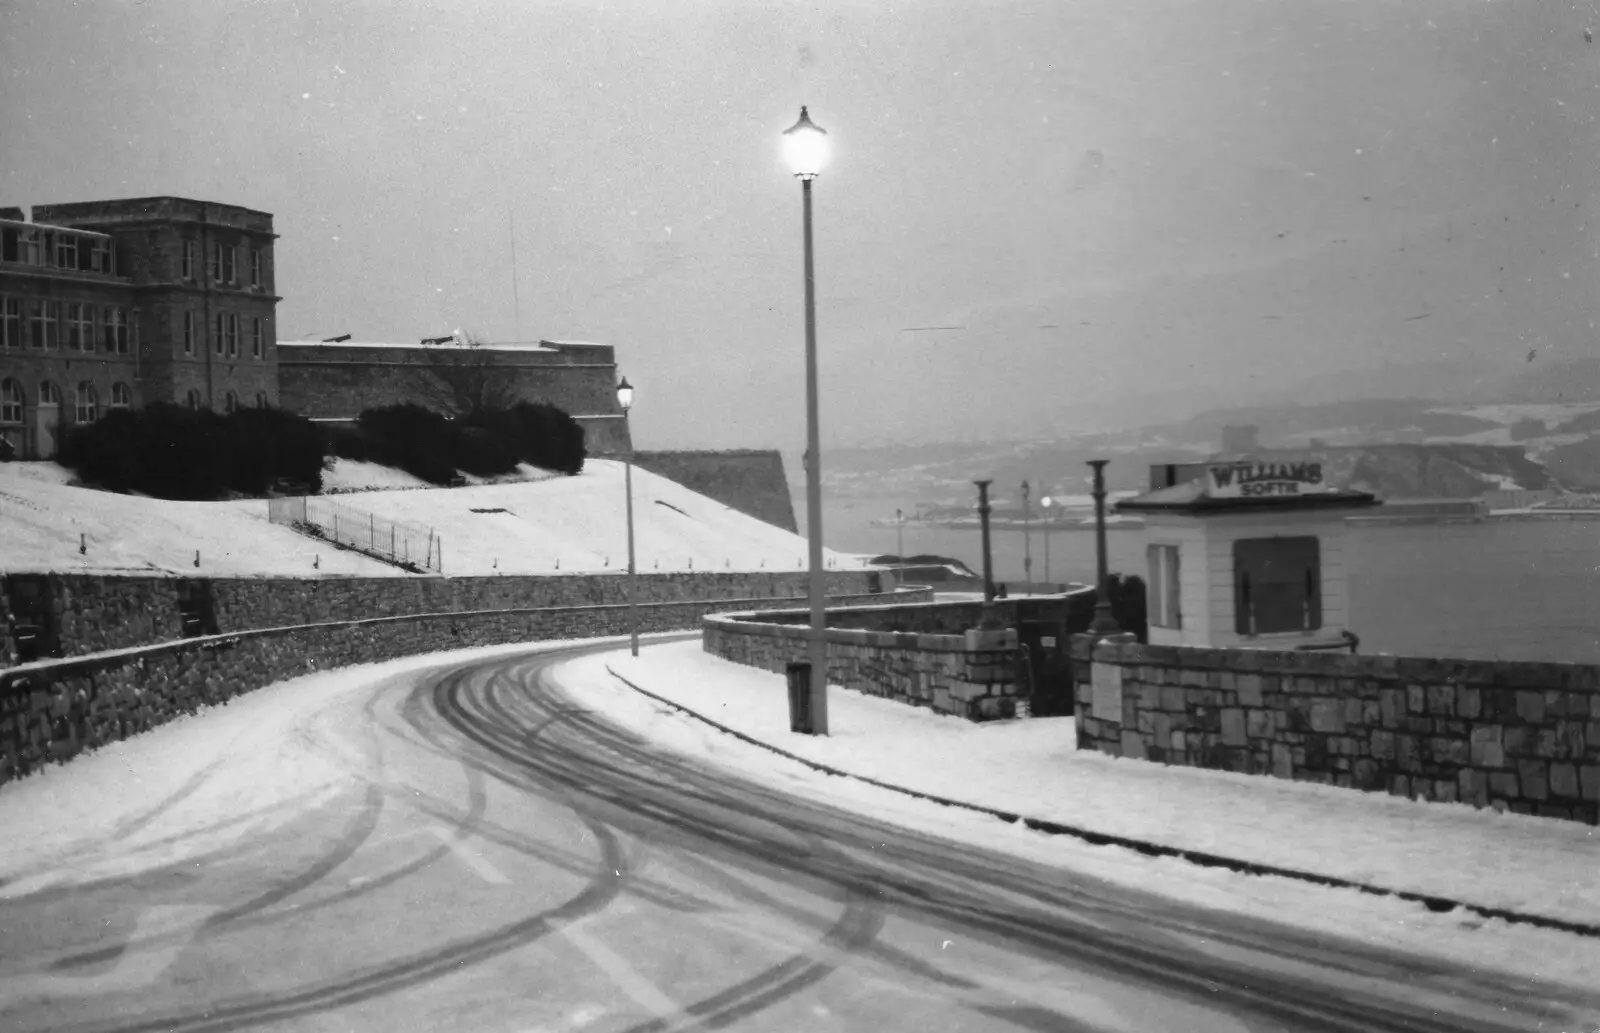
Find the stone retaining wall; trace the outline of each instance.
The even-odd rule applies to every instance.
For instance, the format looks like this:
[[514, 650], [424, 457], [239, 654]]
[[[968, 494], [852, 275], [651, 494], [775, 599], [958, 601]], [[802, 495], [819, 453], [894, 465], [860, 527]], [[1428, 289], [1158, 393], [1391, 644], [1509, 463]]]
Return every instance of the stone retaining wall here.
[[[631, 622], [626, 604], [610, 604], [429, 613], [289, 626], [198, 637], [83, 657], [35, 662], [0, 670], [0, 783], [91, 747], [129, 737], [203, 705], [218, 703], [273, 682], [324, 668], [470, 646], [626, 634]], [[705, 614], [728, 607], [727, 599], [643, 603], [636, 608], [641, 632], [691, 629]], [[737, 600], [742, 607], [793, 606], [796, 597]], [[830, 606], [881, 601], [879, 594], [830, 596]]]
[[[62, 657], [156, 643], [181, 638], [179, 594], [190, 591], [208, 593], [216, 631], [224, 632], [408, 614], [625, 603], [628, 577], [615, 573], [526, 577], [238, 578], [196, 578], [94, 575], [6, 575], [0, 593], [0, 623], [7, 637], [0, 645], [0, 666], [15, 663], [16, 654], [7, 602], [16, 582], [26, 579], [44, 584]], [[666, 602], [711, 599], [728, 600], [729, 608], [754, 609], [748, 600], [805, 598], [807, 591], [807, 573], [799, 572], [650, 573], [636, 575], [639, 602]], [[865, 571], [827, 571], [826, 589], [831, 594], [869, 594], [875, 575]]]
[[[846, 688], [977, 721], [1017, 716], [1023, 702], [1016, 677], [1017, 637], [1014, 628], [947, 634], [872, 631], [863, 629], [831, 627], [827, 630], [828, 681]], [[784, 672], [788, 662], [807, 659], [809, 646], [808, 611], [792, 610], [773, 613], [739, 613], [710, 615], [702, 621], [703, 649], [724, 659], [778, 673]], [[829, 622], [860, 616], [829, 613]], [[863, 612], [884, 611], [886, 607], [863, 607]]]
[[1148, 645], [1101, 642], [1079, 635], [1072, 642], [1079, 747], [1137, 759], [1274, 776], [1600, 824], [1600, 667], [1579, 664], [1476, 661]]

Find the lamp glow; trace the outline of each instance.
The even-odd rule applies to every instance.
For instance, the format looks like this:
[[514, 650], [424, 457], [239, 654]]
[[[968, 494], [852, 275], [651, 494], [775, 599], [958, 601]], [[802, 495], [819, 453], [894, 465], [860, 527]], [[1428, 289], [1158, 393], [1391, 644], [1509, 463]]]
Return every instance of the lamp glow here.
[[830, 147], [826, 132], [811, 121], [806, 107], [802, 106], [799, 119], [795, 125], [783, 132], [783, 150], [785, 159], [795, 176], [804, 179], [814, 178], [828, 162]]
[[618, 385], [616, 391], [619, 405], [625, 413], [630, 410], [633, 399], [634, 389], [624, 376]]

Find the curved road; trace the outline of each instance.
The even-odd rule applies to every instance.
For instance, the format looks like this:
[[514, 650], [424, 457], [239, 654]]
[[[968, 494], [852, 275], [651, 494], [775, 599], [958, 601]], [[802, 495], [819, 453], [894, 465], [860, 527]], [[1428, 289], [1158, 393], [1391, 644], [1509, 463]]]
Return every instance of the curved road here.
[[1127, 891], [1076, 874], [954, 844], [804, 801], [660, 751], [573, 702], [549, 676], [550, 665], [608, 644], [442, 667], [332, 694], [294, 716], [295, 745], [340, 774], [315, 790], [287, 792], [278, 806], [214, 818], [153, 840], [150, 832], [221, 773], [214, 765], [100, 841], [60, 860], [100, 874], [72, 885], [0, 885], [0, 1028], [10, 1031], [475, 1030], [527, 1033], [703, 1030], [1125, 1031], [1578, 1030], [1562, 1021], [1583, 1006], [1553, 988], [1467, 971]]

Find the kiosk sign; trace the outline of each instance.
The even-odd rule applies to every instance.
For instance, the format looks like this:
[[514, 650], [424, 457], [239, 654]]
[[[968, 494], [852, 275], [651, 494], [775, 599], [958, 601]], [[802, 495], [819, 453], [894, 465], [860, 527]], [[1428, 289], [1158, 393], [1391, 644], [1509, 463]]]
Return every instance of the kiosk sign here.
[[1297, 495], [1327, 491], [1330, 487], [1324, 482], [1321, 462], [1271, 462], [1249, 461], [1208, 466], [1209, 495], [1214, 498], [1235, 498]]

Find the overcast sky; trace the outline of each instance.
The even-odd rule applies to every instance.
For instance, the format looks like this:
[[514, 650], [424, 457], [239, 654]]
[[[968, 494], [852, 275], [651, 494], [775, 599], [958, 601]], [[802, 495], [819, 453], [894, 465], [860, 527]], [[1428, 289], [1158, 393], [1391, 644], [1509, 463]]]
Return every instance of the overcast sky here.
[[[1046, 432], [1080, 424], [1085, 403], [1184, 391], [1209, 399], [1387, 362], [1595, 354], [1600, 54], [1595, 0], [1042, 0], [1024, 3], [399, 2], [0, 0], [0, 202], [21, 205], [167, 193], [246, 205], [276, 216], [280, 338], [350, 332], [356, 339], [409, 341], [461, 327], [491, 339], [578, 339], [612, 344], [637, 392], [635, 435], [641, 447], [797, 446], [804, 441], [800, 189], [778, 159], [778, 138], [805, 102], [835, 142], [834, 162], [814, 188], [825, 446]], [[514, 314], [510, 235], [514, 219], [519, 321]]]

